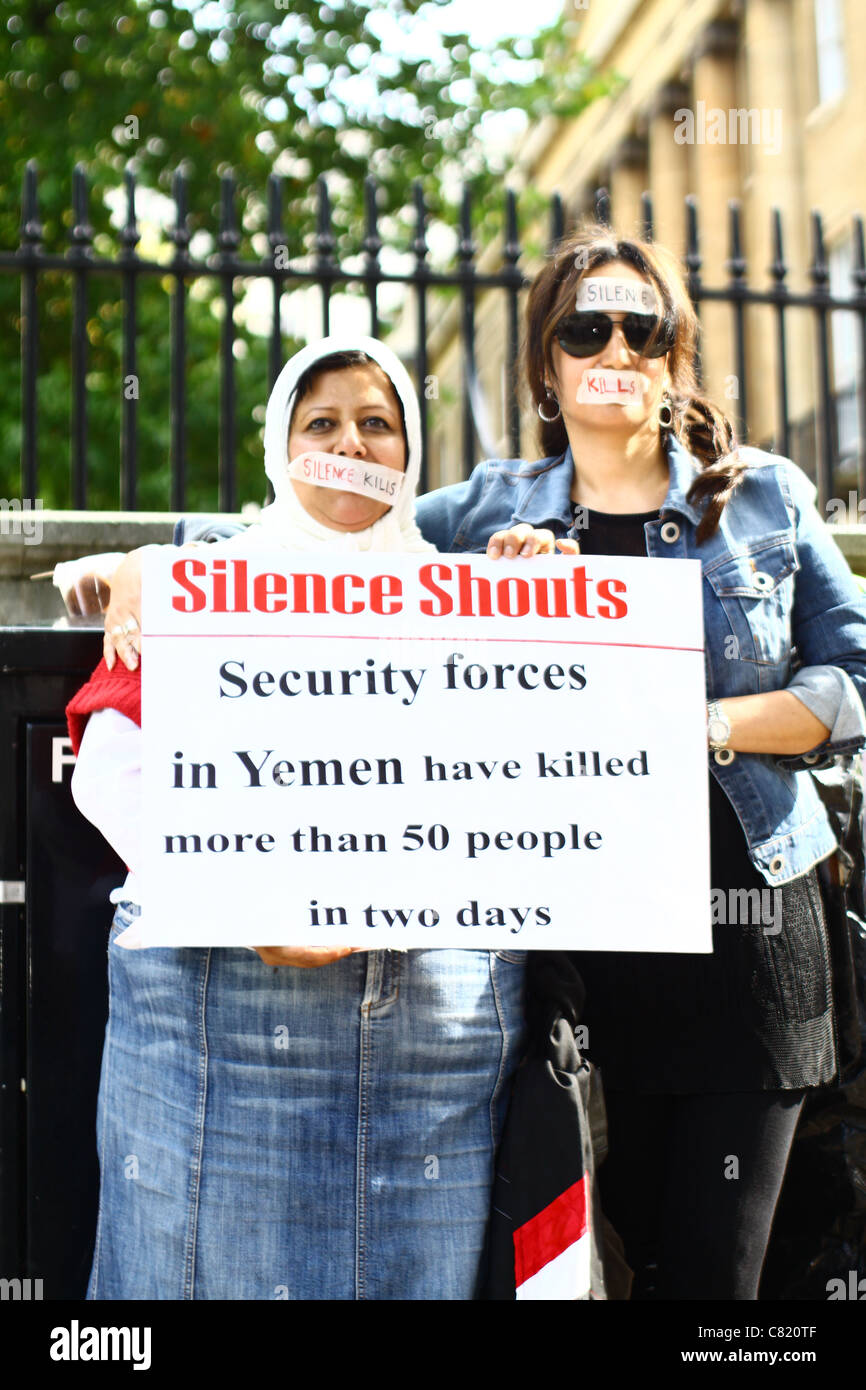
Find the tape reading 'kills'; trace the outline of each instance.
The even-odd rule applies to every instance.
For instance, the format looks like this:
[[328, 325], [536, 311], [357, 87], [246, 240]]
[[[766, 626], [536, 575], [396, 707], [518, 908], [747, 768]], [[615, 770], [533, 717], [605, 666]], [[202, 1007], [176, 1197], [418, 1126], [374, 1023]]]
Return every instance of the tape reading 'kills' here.
[[288, 469], [290, 478], [313, 485], [351, 492], [392, 505], [395, 501], [403, 485], [404, 475], [394, 469], [382, 465], [311, 450], [292, 459]]
[[576, 398], [577, 403], [612, 404], [627, 404], [641, 401], [648, 384], [645, 376], [639, 372], [628, 370], [617, 371], [609, 369], [586, 369], [582, 375]]
[[596, 312], [610, 310], [649, 314], [660, 313], [659, 301], [652, 287], [632, 280], [596, 276], [583, 278], [578, 284], [575, 304], [576, 310]]

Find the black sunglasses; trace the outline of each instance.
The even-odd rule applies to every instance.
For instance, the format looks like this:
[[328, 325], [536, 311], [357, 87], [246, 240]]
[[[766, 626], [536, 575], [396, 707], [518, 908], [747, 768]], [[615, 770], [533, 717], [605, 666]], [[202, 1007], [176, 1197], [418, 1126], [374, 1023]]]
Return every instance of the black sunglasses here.
[[[603, 349], [613, 334], [613, 320], [605, 313], [593, 311], [574, 313], [561, 320], [554, 331], [556, 339], [567, 354], [574, 357], [590, 357]], [[661, 357], [674, 346], [675, 336], [673, 325], [667, 317], [629, 312], [625, 315], [620, 325], [628, 347], [637, 354], [650, 358]]]

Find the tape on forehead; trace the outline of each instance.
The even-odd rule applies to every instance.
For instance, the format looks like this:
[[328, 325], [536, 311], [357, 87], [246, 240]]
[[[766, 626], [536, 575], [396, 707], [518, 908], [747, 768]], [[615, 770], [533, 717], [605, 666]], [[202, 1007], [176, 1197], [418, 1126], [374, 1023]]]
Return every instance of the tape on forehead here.
[[350, 492], [392, 505], [400, 494], [404, 483], [404, 474], [386, 466], [318, 451], [308, 451], [292, 459], [288, 470], [290, 478], [312, 485]]
[[583, 372], [576, 396], [577, 403], [584, 403], [618, 405], [640, 402], [649, 383], [643, 373], [630, 370], [619, 371], [610, 369], [592, 368]]
[[633, 280], [610, 277], [586, 276], [578, 283], [575, 304], [576, 311], [619, 311], [650, 314], [657, 314], [662, 311], [655, 289], [650, 285]]

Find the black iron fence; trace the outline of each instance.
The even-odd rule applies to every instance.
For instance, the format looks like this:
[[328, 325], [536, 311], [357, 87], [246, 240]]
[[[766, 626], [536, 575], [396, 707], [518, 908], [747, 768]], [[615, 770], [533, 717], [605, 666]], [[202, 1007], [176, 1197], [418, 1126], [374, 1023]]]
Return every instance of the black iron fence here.
[[[228, 512], [237, 508], [235, 355], [236, 279], [265, 279], [271, 286], [271, 323], [268, 339], [269, 386], [284, 363], [280, 303], [295, 287], [319, 286], [322, 334], [331, 331], [331, 295], [340, 287], [360, 284], [369, 304], [369, 332], [380, 335], [380, 287], [402, 283], [414, 302], [415, 342], [409, 365], [420, 387], [428, 378], [428, 324], [431, 295], [444, 289], [457, 290], [462, 361], [462, 454], [467, 474], [487, 442], [484, 405], [476, 364], [475, 317], [477, 296], [493, 290], [505, 297], [506, 437], [511, 455], [521, 455], [521, 426], [517, 387], [520, 293], [528, 282], [518, 263], [522, 255], [515, 194], [506, 192], [500, 269], [479, 270], [470, 193], [463, 196], [455, 263], [451, 270], [435, 269], [429, 262], [428, 215], [421, 186], [415, 187], [411, 270], [394, 274], [382, 267], [375, 182], [366, 180], [362, 269], [350, 270], [338, 262], [326, 181], [317, 181], [317, 223], [311, 258], [287, 259], [288, 236], [282, 225], [282, 183], [277, 175], [269, 179], [267, 194], [268, 257], [258, 261], [241, 259], [235, 183], [229, 174], [221, 179], [221, 208], [214, 256], [202, 260], [191, 257], [185, 181], [180, 171], [174, 178], [173, 258], [167, 262], [139, 257], [134, 178], [126, 174], [126, 221], [120, 233], [121, 251], [115, 259], [96, 256], [88, 219], [86, 174], [80, 165], [73, 172], [73, 222], [67, 254], [49, 254], [42, 248], [35, 167], [29, 165], [24, 178], [20, 246], [0, 254], [0, 270], [20, 276], [21, 430], [21, 494], [30, 499], [39, 494], [39, 419], [37, 406], [40, 278], [47, 271], [65, 271], [72, 280], [70, 468], [72, 506], [88, 507], [88, 342], [86, 330], [90, 283], [96, 277], [119, 276], [123, 306], [122, 379], [136, 377], [138, 338], [137, 292], [142, 276], [171, 277], [170, 334], [171, 509], [182, 511], [187, 504], [187, 302], [191, 284], [200, 277], [216, 277], [223, 306], [220, 350], [219, 507]], [[689, 196], [685, 205], [687, 285], [696, 306], [716, 301], [730, 306], [733, 322], [733, 371], [738, 381], [737, 413], [741, 438], [795, 457], [815, 476], [822, 505], [835, 493], [841, 466], [866, 499], [866, 257], [862, 216], [853, 218], [851, 294], [832, 294], [821, 213], [811, 213], [810, 290], [798, 294], [788, 289], [781, 214], [773, 210], [771, 284], [762, 290], [748, 283], [739, 204], [729, 204], [728, 281], [722, 286], [703, 282], [697, 202]], [[751, 305], [771, 305], [775, 320], [775, 431], [772, 439], [750, 440], [746, 316]], [[814, 320], [816, 405], [793, 417], [789, 398], [788, 321], [793, 309], [806, 309]], [[136, 509], [139, 479], [137, 394], [125, 391], [121, 400], [120, 506]], [[852, 384], [834, 392], [830, 316], [840, 311], [856, 314], [857, 365]], [[569, 228], [562, 199], [554, 194], [549, 208], [549, 242], [554, 246]], [[424, 454], [422, 489], [427, 485], [429, 402], [420, 390]], [[642, 234], [653, 238], [653, 203], [646, 193], [641, 206]], [[595, 194], [595, 212], [600, 221], [610, 222], [609, 196], [602, 188]], [[854, 446], [840, 452], [840, 433], [850, 438], [855, 417]]]

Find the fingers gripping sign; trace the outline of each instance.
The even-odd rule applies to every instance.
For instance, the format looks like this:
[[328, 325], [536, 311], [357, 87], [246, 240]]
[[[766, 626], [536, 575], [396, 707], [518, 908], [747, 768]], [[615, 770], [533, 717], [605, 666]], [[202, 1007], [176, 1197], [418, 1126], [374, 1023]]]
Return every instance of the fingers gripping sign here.
[[137, 668], [141, 647], [140, 619], [141, 615], [141, 550], [131, 552], [117, 569], [112, 579], [110, 601], [105, 614], [104, 656], [108, 670], [113, 669], [117, 655], [131, 671]]
[[496, 532], [489, 539], [486, 553], [489, 559], [497, 559], [504, 556], [508, 558], [555, 554], [557, 550], [563, 553], [577, 555], [580, 551], [577, 541], [567, 538], [556, 538], [551, 530], [544, 528], [535, 528], [527, 523], [518, 523], [510, 528]]
[[489, 539], [486, 553], [489, 558], [496, 559], [504, 555], [507, 558], [518, 557], [529, 557], [540, 554], [555, 554], [553, 533], [546, 529], [537, 529], [526, 523], [518, 523], [510, 528], [496, 532]]
[[[147, 550], [163, 549], [157, 545], [141, 547], [128, 553], [112, 576], [110, 600], [105, 615], [104, 657], [109, 671], [113, 668], [117, 655], [131, 671], [137, 668], [141, 651], [142, 557]], [[188, 542], [182, 548], [169, 547], [175, 554], [200, 549], [200, 542]]]

